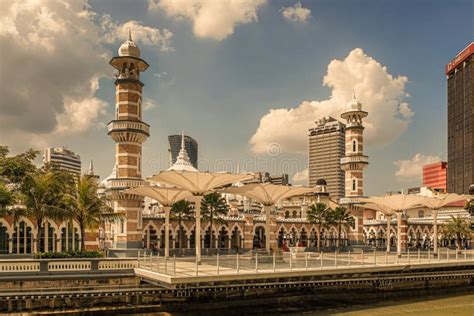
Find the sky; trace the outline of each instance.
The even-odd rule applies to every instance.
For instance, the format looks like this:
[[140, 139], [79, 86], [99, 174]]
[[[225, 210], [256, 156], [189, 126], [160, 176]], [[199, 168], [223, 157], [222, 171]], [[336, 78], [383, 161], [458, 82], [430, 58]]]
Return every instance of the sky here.
[[144, 84], [143, 118], [151, 127], [151, 136], [143, 146], [143, 176], [148, 176], [168, 166], [167, 135], [184, 132], [199, 142], [199, 170], [222, 171], [267, 171], [273, 174], [289, 173], [294, 184], [307, 184], [307, 131], [321, 117], [330, 115], [339, 118], [354, 93], [369, 114], [365, 124], [365, 153], [369, 156], [370, 164], [365, 173], [365, 193], [371, 195], [421, 185], [421, 165], [446, 159], [446, 82], [444, 66], [474, 39], [474, 3], [470, 0], [431, 1], [337, 0], [314, 1], [228, 0], [67, 0], [3, 0], [0, 9], [0, 144], [8, 145], [13, 153], [62, 145], [80, 154], [85, 172], [90, 160], [94, 160], [95, 172], [105, 178], [114, 166], [114, 143], [106, 134], [106, 124], [113, 119], [115, 97], [114, 72], [108, 62], [130, 31], [150, 68], [140, 76]]

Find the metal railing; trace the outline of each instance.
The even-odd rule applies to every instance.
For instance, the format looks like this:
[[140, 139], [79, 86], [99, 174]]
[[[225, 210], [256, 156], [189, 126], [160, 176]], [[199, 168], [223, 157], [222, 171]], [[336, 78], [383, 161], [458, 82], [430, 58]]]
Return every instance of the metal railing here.
[[117, 270], [132, 270], [138, 266], [138, 262], [136, 258], [126, 258], [122, 259], [108, 258], [94, 259], [72, 258], [70, 259], [10, 259], [0, 260], [0, 275], [31, 273], [44, 273], [79, 272], [101, 272]]
[[157, 254], [143, 253], [139, 254], [138, 263], [139, 268], [169, 276], [180, 277], [207, 276], [232, 275], [246, 274], [316, 270], [329, 270], [349, 268], [368, 268], [372, 267], [418, 265], [435, 264], [453, 262], [474, 262], [474, 250], [463, 250], [459, 252], [451, 249], [444, 249], [434, 253], [430, 251], [408, 251], [401, 254], [376, 251], [346, 252], [319, 253], [315, 252], [291, 253], [274, 253], [270, 255], [258, 253], [227, 255], [203, 256], [200, 263], [195, 257], [178, 257], [174, 256], [166, 258]]

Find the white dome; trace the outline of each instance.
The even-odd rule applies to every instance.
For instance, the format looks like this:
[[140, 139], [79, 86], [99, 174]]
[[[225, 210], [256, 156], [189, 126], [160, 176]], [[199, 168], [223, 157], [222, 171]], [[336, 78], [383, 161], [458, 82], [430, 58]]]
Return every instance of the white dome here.
[[355, 97], [354, 95], [353, 97], [349, 102], [348, 107], [353, 110], [358, 110], [359, 112], [362, 108], [362, 103], [358, 101]]
[[125, 56], [127, 56], [139, 58], [141, 53], [139, 49], [134, 42], [130, 39], [129, 39], [123, 43], [118, 50], [118, 53], [120, 57]]

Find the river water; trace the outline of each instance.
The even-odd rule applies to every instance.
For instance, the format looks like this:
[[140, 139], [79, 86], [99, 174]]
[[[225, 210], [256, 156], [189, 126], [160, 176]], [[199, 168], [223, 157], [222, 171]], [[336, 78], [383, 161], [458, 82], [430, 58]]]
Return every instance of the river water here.
[[154, 316], [178, 316], [201, 315], [212, 316], [223, 315], [227, 316], [236, 315], [287, 315], [291, 316], [300, 315], [310, 316], [317, 315], [369, 316], [439, 316], [474, 316], [474, 294], [449, 294], [426, 296], [423, 298], [416, 297], [416, 291], [411, 298], [401, 298], [372, 302], [368, 302], [360, 305], [338, 306], [336, 301], [332, 307], [327, 306], [307, 306], [303, 309], [298, 310], [293, 307], [288, 309], [283, 306], [275, 306], [272, 308], [233, 308], [227, 311], [224, 307], [220, 311], [192, 312], [192, 304], [190, 304], [190, 312], [186, 313], [148, 313], [139, 315]]

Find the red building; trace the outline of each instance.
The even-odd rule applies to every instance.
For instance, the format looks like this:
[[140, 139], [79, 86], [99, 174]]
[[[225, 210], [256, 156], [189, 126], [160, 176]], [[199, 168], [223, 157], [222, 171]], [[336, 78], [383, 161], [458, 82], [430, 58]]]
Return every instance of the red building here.
[[439, 189], [446, 193], [447, 187], [447, 162], [439, 162], [430, 164], [423, 166], [423, 186], [429, 187], [433, 189]]

